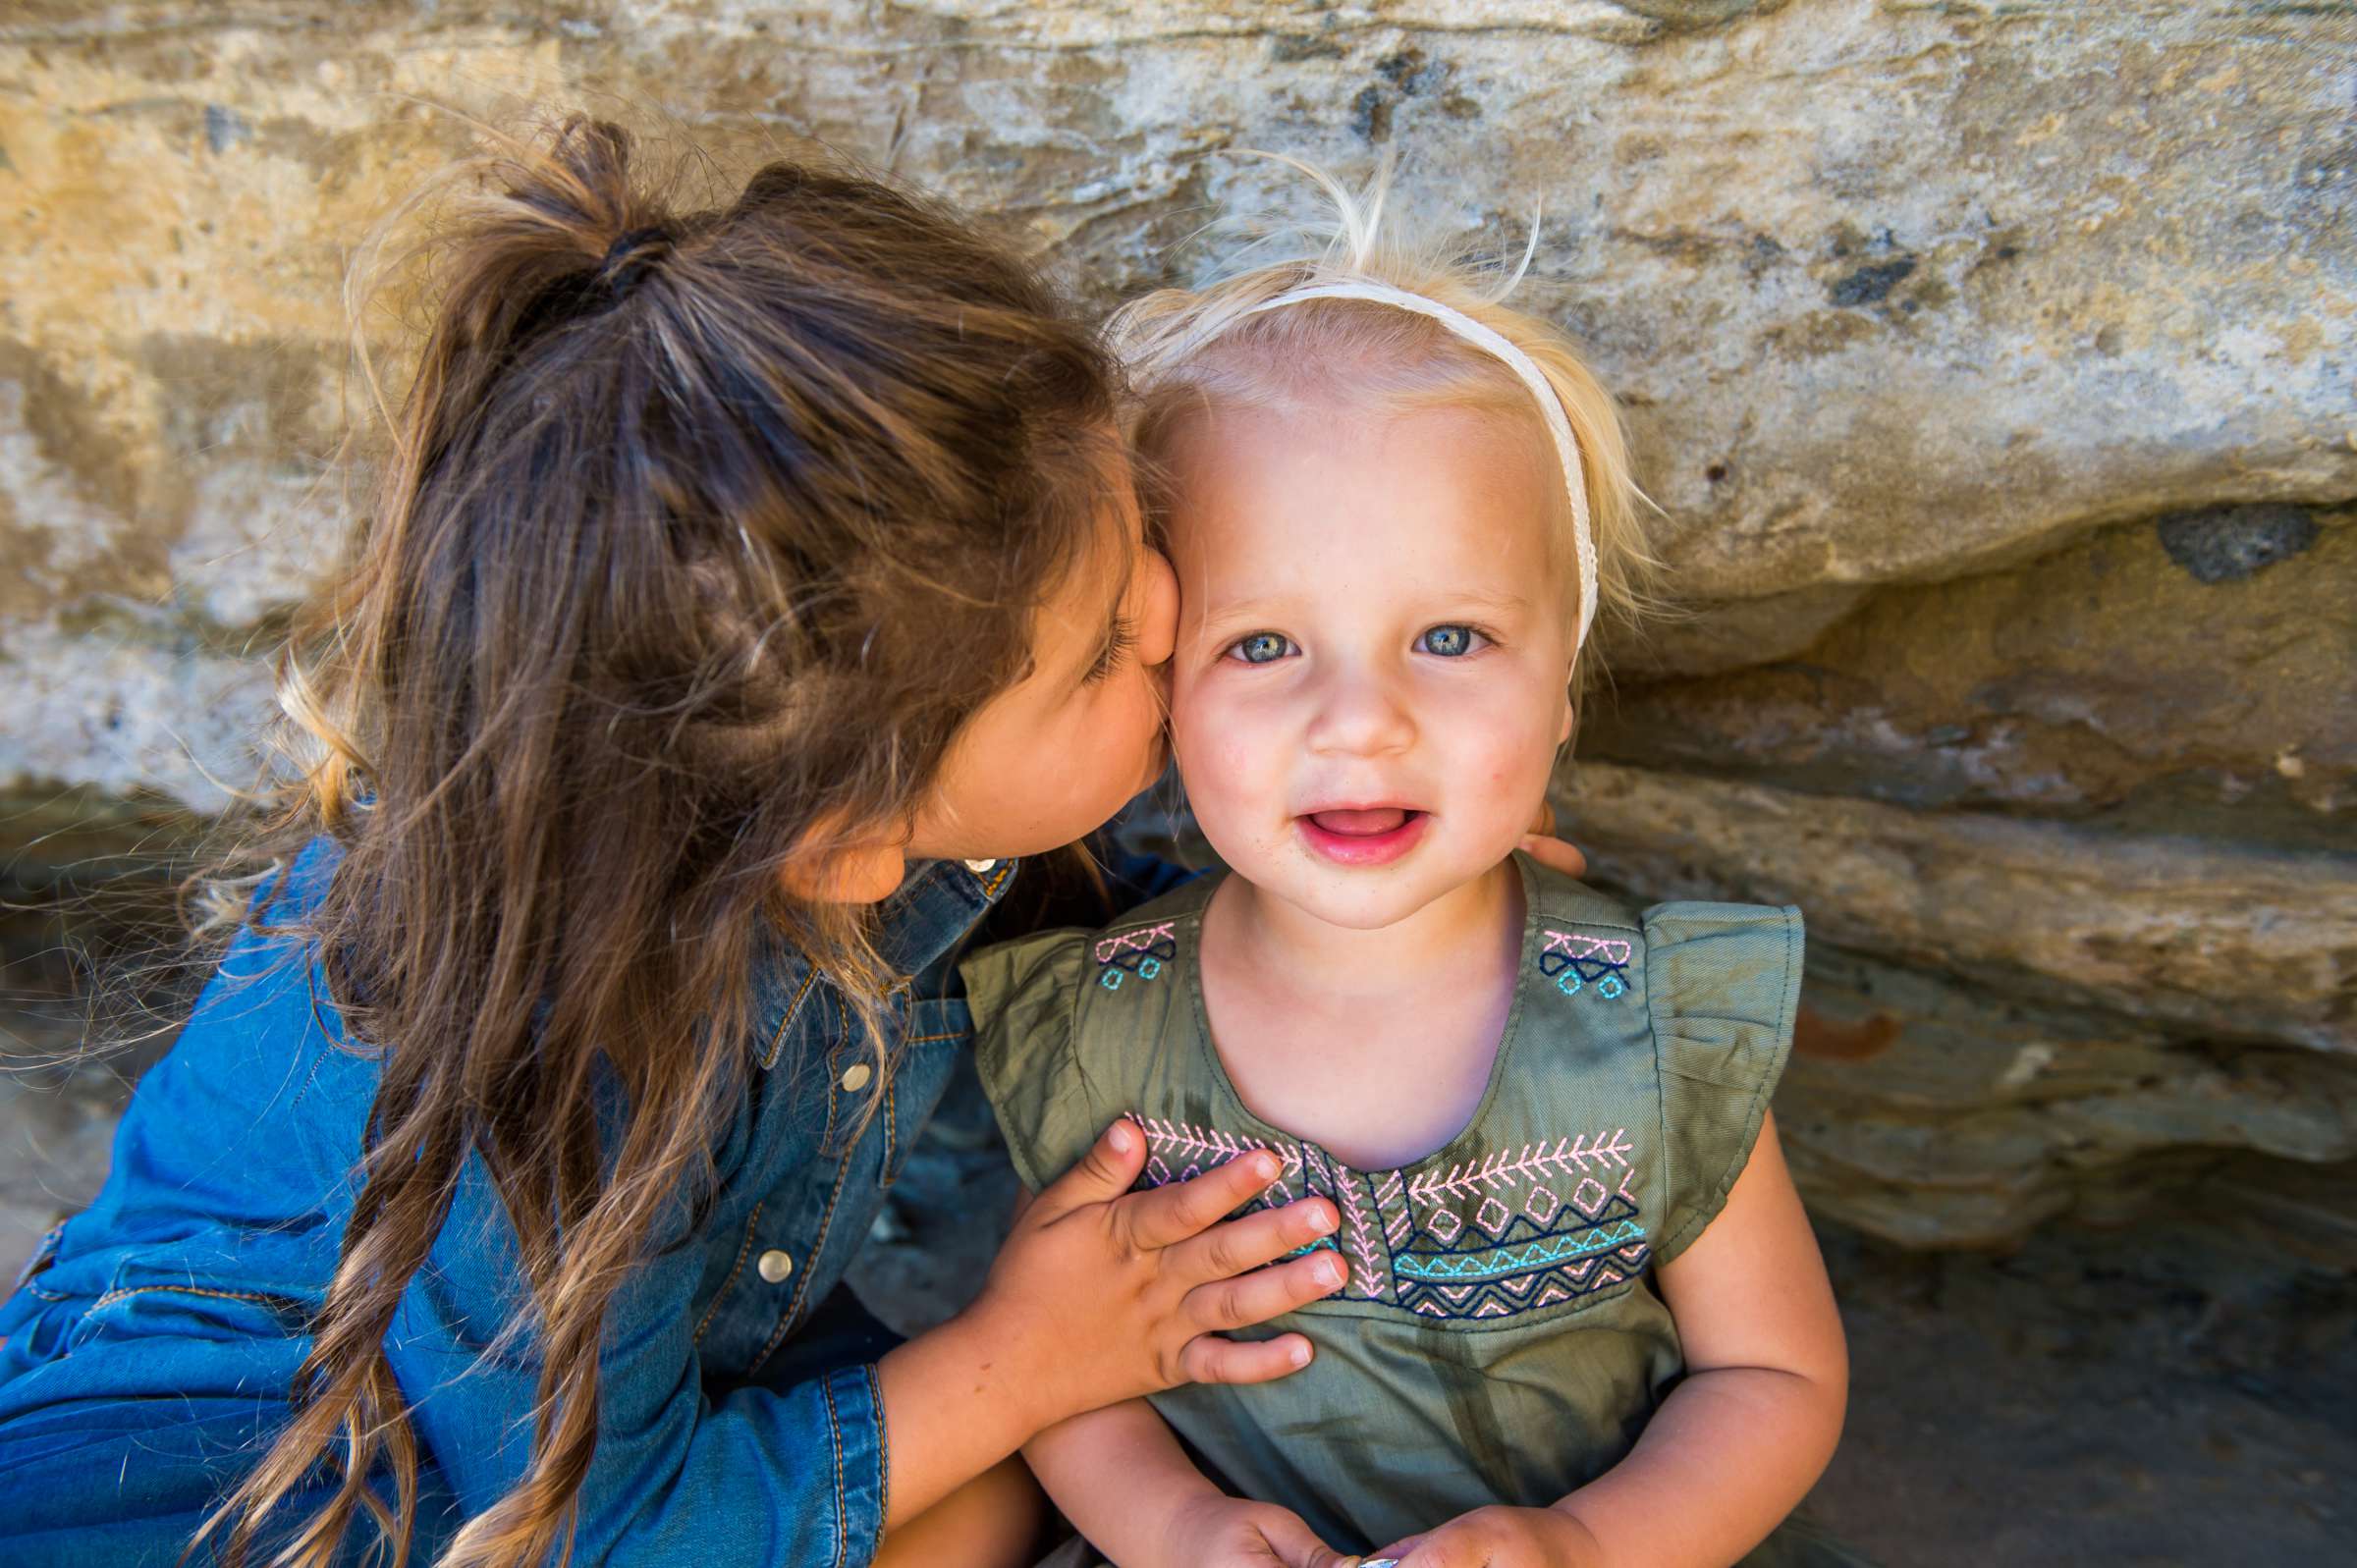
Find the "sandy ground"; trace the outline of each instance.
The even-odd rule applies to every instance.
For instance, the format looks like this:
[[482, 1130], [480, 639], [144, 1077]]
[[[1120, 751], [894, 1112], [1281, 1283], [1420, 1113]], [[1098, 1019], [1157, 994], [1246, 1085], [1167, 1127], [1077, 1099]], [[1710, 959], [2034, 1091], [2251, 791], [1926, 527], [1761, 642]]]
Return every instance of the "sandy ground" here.
[[[2108, 1232], [2054, 1226], [2013, 1255], [1909, 1255], [1837, 1230], [1822, 1237], [1849, 1331], [1854, 1385], [1846, 1438], [1812, 1502], [1821, 1519], [1891, 1568], [2264, 1565], [2268, 1568], [2346, 1568], [2357, 1561], [2357, 1300], [2346, 1280], [2256, 1244], [2208, 1212]], [[915, 1156], [852, 1280], [877, 1313], [906, 1332], [953, 1313], [980, 1282], [1014, 1185], [971, 1078], [959, 1087]], [[127, 1085], [152, 1049], [79, 1071], [0, 1078], [0, 1280], [7, 1279], [57, 1212], [79, 1206], [103, 1177], [110, 1132]], [[18, 1048], [72, 1045], [72, 1015], [16, 1012], [4, 1021]]]

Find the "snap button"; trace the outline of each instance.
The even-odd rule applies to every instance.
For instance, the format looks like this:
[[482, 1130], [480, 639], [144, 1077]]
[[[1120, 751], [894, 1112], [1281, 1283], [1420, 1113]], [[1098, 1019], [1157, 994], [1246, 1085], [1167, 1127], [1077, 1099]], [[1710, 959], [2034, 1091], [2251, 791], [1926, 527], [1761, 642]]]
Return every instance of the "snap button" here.
[[999, 863], [996, 859], [963, 860], [963, 864], [967, 870], [977, 876], [986, 874], [993, 870]]
[[757, 1260], [757, 1271], [765, 1281], [774, 1284], [784, 1282], [790, 1275], [793, 1269], [793, 1261], [790, 1255], [782, 1250], [770, 1250], [762, 1253]]
[[849, 1067], [843, 1074], [840, 1080], [841, 1088], [847, 1092], [855, 1093], [864, 1089], [872, 1077], [872, 1068], [866, 1062], [857, 1062]]

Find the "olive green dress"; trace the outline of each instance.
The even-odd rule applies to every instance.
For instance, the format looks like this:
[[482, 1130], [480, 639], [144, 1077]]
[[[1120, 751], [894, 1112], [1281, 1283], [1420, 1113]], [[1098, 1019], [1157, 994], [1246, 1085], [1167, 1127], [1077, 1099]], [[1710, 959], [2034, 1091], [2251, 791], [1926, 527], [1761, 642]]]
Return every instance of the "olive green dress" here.
[[1034, 1191], [1069, 1168], [1117, 1115], [1135, 1115], [1150, 1145], [1142, 1187], [1184, 1179], [1252, 1149], [1274, 1150], [1283, 1173], [1250, 1208], [1322, 1194], [1336, 1203], [1345, 1287], [1262, 1331], [1301, 1330], [1317, 1347], [1311, 1366], [1267, 1387], [1185, 1386], [1153, 1397], [1154, 1407], [1230, 1491], [1289, 1506], [1337, 1549], [1363, 1551], [1492, 1502], [1550, 1504], [1623, 1458], [1683, 1370], [1678, 1335], [1650, 1276], [1702, 1234], [1744, 1166], [1789, 1047], [1802, 966], [1799, 911], [1705, 902], [1668, 902], [1640, 912], [1517, 854], [1527, 909], [1519, 979], [1488, 1084], [1469, 1124], [1435, 1155], [1399, 1169], [1360, 1169], [1257, 1117], [1242, 1104], [1211, 1044], [1197, 963], [1200, 919], [1219, 878], [1198, 878], [1101, 933], [1056, 932], [983, 951], [962, 965], [977, 1032], [978, 1065], [1022, 1180]]

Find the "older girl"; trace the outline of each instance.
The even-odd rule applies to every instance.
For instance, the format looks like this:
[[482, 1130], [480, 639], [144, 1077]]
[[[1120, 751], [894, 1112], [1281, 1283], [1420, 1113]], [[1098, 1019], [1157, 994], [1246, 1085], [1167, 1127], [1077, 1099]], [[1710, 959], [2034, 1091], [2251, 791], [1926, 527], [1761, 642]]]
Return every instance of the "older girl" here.
[[1147, 1157], [1137, 1130], [1118, 1124], [1023, 1217], [971, 1309], [938, 1330], [894, 1347], [837, 1287], [968, 1033], [949, 955], [1028, 856], [1093, 830], [1155, 772], [1175, 608], [1170, 568], [1141, 543], [1102, 351], [1018, 261], [938, 211], [877, 185], [782, 162], [710, 210], [673, 211], [633, 183], [618, 132], [576, 123], [544, 150], [517, 146], [476, 166], [462, 220], [435, 240], [434, 310], [373, 514], [294, 649], [282, 690], [301, 757], [229, 951], [175, 1050], [139, 1087], [99, 1200], [48, 1237], [0, 1318], [0, 1559], [13, 1565], [171, 1563], [193, 1539], [203, 1555], [325, 1565], [381, 1541], [394, 1563], [859, 1564], [888, 1544], [928, 1560], [1004, 1561], [1026, 1549], [1031, 1515], [1010, 1455], [1057, 1419], [1189, 1379], [1249, 1381], [1292, 1371], [1304, 1341], [1220, 1339], [1333, 1289], [1327, 1253], [1244, 1275], [1333, 1228], [1324, 1200], [1213, 1226], [1267, 1177], [1238, 1165], [1166, 1193], [1122, 1197]]

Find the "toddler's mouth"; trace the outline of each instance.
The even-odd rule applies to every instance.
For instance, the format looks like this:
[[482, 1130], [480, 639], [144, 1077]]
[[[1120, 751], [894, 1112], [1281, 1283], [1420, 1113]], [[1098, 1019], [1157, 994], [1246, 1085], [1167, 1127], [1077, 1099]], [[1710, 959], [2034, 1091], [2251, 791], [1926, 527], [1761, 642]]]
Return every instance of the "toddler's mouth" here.
[[1347, 865], [1368, 866], [1385, 864], [1406, 853], [1420, 838], [1430, 813], [1395, 805], [1329, 809], [1307, 813], [1296, 819], [1302, 837], [1310, 848], [1324, 857]]
[[1331, 809], [1308, 814], [1310, 820], [1327, 833], [1348, 837], [1370, 837], [1390, 833], [1401, 827], [1410, 816], [1419, 814], [1402, 807], [1379, 807]]

